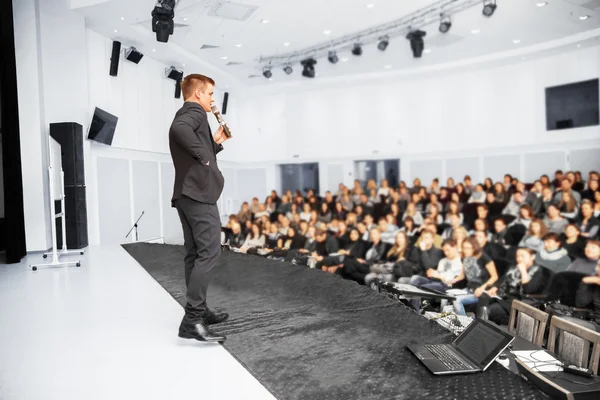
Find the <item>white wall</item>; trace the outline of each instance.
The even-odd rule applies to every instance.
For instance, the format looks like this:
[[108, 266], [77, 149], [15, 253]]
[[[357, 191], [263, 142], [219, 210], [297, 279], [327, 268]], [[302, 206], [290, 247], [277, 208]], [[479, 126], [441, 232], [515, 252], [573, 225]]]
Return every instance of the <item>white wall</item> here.
[[[237, 138], [235, 159], [244, 161], [293, 160], [294, 154], [301, 157], [296, 161], [344, 157], [363, 158], [377, 151], [380, 158], [386, 158], [441, 151], [447, 152], [477, 149], [494, 149], [500, 146], [527, 145], [543, 146], [547, 144], [584, 140], [600, 140], [600, 128], [596, 126], [565, 131], [546, 131], [545, 106], [545, 87], [598, 77], [600, 69], [600, 46], [572, 51], [558, 55], [494, 68], [467, 69], [442, 76], [421, 78], [417, 75], [410, 78], [388, 76], [387, 80], [347, 82], [343, 84], [314, 84], [297, 87], [282, 87], [283, 93], [262, 95], [257, 91], [252, 92], [250, 97], [238, 101], [236, 124], [243, 129], [243, 138]], [[264, 143], [274, 139], [276, 143]]]

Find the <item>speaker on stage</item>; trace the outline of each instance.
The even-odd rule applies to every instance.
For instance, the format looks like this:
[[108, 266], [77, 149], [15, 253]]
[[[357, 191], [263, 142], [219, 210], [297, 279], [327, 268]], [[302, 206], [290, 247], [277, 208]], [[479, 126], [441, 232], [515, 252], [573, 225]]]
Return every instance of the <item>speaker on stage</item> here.
[[117, 41], [113, 41], [111, 57], [110, 62], [110, 67], [109, 74], [116, 77], [118, 73], [119, 59], [120, 58], [121, 42]]
[[223, 104], [221, 110], [221, 114], [224, 115], [226, 114], [228, 101], [229, 93], [227, 92], [224, 93]]
[[[65, 216], [67, 247], [73, 249], [80, 249], [88, 246], [85, 175], [83, 149], [83, 127], [76, 123], [69, 122], [67, 123], [56, 123], [50, 124], [50, 134], [61, 146], [61, 158], [64, 174]], [[58, 248], [62, 248], [62, 227], [57, 223]]]

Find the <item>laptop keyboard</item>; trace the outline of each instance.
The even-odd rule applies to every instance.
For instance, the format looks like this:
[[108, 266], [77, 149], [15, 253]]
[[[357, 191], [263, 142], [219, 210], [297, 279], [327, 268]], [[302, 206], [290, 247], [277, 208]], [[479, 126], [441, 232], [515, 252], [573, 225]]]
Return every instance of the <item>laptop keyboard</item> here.
[[474, 368], [464, 362], [445, 345], [425, 345], [424, 347], [428, 350], [434, 355], [451, 371], [455, 371], [470, 370]]

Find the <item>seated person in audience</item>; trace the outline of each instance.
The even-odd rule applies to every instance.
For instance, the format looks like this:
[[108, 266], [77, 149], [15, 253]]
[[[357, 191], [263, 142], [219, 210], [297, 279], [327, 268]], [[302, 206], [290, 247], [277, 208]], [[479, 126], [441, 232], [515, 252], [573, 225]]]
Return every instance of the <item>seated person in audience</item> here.
[[294, 264], [307, 265], [307, 262], [310, 255], [316, 251], [317, 242], [316, 241], [316, 228], [313, 226], [309, 226], [305, 239], [304, 244], [301, 249], [295, 250], [289, 250], [286, 255], [285, 260]]
[[298, 215], [298, 219], [299, 217], [298, 210], [299, 210], [297, 205], [295, 203], [291, 203], [290, 207], [290, 211], [289, 211], [284, 215], [293, 222], [294, 220], [294, 215]]
[[446, 211], [446, 215], [443, 223], [450, 224], [451, 217], [454, 213], [455, 214], [459, 216], [461, 226], [464, 222], [464, 217], [462, 213], [460, 212], [460, 208], [459, 203], [452, 201], [448, 203], [448, 206]]
[[411, 196], [411, 203], [406, 207], [408, 211], [408, 207], [412, 204], [417, 212], [423, 214], [425, 210], [426, 205], [425, 204], [422, 200], [421, 196], [417, 193], [413, 193]]
[[317, 268], [320, 268], [324, 271], [331, 273], [336, 273], [338, 269], [342, 267], [344, 259], [348, 258], [351, 259], [362, 259], [365, 257], [366, 247], [366, 243], [361, 240], [359, 231], [355, 228], [350, 230], [349, 239], [337, 252], [338, 256], [329, 256], [317, 264]]
[[263, 217], [264, 216], [269, 217], [271, 212], [267, 211], [265, 204], [260, 204], [259, 207], [259, 211], [253, 214], [255, 219], [259, 219]]
[[406, 187], [401, 187], [399, 190], [399, 201], [405, 204], [408, 204], [410, 201], [410, 193], [408, 188]]
[[335, 206], [335, 201], [331, 192], [330, 191], [326, 191], [325, 196], [322, 201], [322, 203], [326, 203], [329, 209], [330, 210], [334, 210]]
[[535, 216], [534, 217], [533, 211], [530, 205], [526, 204], [522, 204], [520, 208], [518, 217], [509, 225], [519, 224], [525, 226], [526, 228], [530, 228], [529, 227]]
[[392, 215], [394, 219], [394, 224], [398, 226], [402, 226], [402, 215], [400, 211], [399, 207], [397, 203], [392, 203], [389, 208], [388, 215]]
[[377, 196], [382, 196], [386, 197], [389, 195], [389, 191], [390, 187], [389, 186], [389, 182], [387, 179], [383, 179], [381, 183], [381, 187], [378, 189], [377, 190]]
[[370, 189], [369, 196], [369, 201], [374, 205], [381, 202], [381, 200], [380, 196], [377, 195], [377, 190], [373, 188], [374, 189]]
[[514, 300], [521, 300], [525, 294], [541, 294], [547, 285], [549, 274], [544, 273], [541, 266], [535, 264], [534, 251], [526, 248], [519, 248], [516, 253], [516, 266], [511, 267], [507, 272], [505, 276], [497, 286], [487, 290], [479, 297], [477, 316], [486, 317], [497, 324], [507, 324], [512, 302]]
[[[361, 235], [361, 241], [365, 234], [366, 233], [368, 234], [369, 231], [368, 231], [365, 223], [364, 222], [360, 222], [356, 224], [356, 227], [357, 229]], [[367, 240], [366, 242], [368, 242]]]
[[368, 199], [367, 195], [363, 193], [363, 194], [360, 195], [360, 202], [359, 204], [362, 208], [364, 213], [367, 214], [373, 214], [374, 210], [374, 206], [372, 202]]
[[238, 221], [242, 224], [245, 224], [247, 220], [252, 220], [252, 213], [250, 210], [248, 202], [243, 202], [240, 210], [237, 216]]
[[[300, 219], [300, 215], [296, 213], [293, 213], [291, 217], [291, 221], [290, 226], [298, 232], [302, 229], [300, 227], [303, 221]], [[290, 219], [290, 216], [289, 215], [285, 216], [289, 219]]]
[[588, 188], [581, 192], [582, 200], [585, 199], [589, 200], [593, 202], [596, 201], [594, 197], [596, 192], [600, 191], [599, 185], [599, 181], [595, 179], [588, 181]]
[[278, 242], [281, 236], [282, 236], [276, 223], [275, 223], [270, 224], [268, 235], [267, 233], [266, 237], [265, 246], [268, 249], [276, 249], [278, 246]]
[[354, 213], [356, 217], [356, 221], [358, 222], [362, 222], [364, 218], [364, 213], [363, 209], [361, 205], [357, 205], [354, 209]]
[[[466, 193], [470, 194], [474, 192], [475, 190], [475, 186], [472, 181], [471, 177], [469, 175], [465, 175], [464, 179], [463, 177], [463, 182], [465, 189]], [[487, 192], [487, 191], [483, 185], [482, 184], [482, 188]]]
[[496, 203], [496, 198], [494, 193], [492, 192], [486, 192], [486, 199], [484, 205], [485, 203], [488, 207]]
[[484, 181], [484, 188], [486, 191], [487, 192], [494, 192], [494, 186], [493, 182], [491, 178], [487, 177]]
[[562, 248], [559, 235], [551, 232], [543, 236], [544, 247], [536, 255], [535, 259], [537, 264], [547, 268], [555, 273], [566, 271], [571, 263], [571, 260], [566, 249]]
[[318, 220], [319, 215], [317, 211], [316, 210], [312, 210], [310, 215], [309, 224], [314, 226], [318, 224], [319, 222], [319, 218]]
[[560, 189], [562, 180], [565, 178], [562, 170], [558, 170], [556, 171], [555, 172], [555, 178], [551, 183], [552, 187], [556, 190], [558, 190]]
[[523, 194], [524, 201], [525, 200], [526, 200], [529, 194], [529, 191], [527, 191], [524, 183], [522, 182], [517, 181], [519, 180], [514, 179], [514, 183], [513, 186], [515, 187], [515, 191], [517, 191]]
[[450, 194], [447, 189], [448, 188], [442, 187], [438, 196], [438, 199], [441, 204], [442, 204], [444, 212], [446, 211], [446, 206], [450, 201]]
[[542, 239], [548, 232], [548, 228], [541, 219], [534, 219], [531, 223], [527, 232], [523, 237], [518, 246], [523, 247], [529, 248], [537, 252], [541, 251], [544, 247], [544, 243]]
[[541, 181], [537, 180], [534, 183], [532, 188], [525, 198], [525, 203], [531, 206], [533, 211], [534, 215], [539, 216], [542, 208], [542, 195], [543, 187]]
[[436, 269], [431, 268], [426, 270], [426, 277], [419, 275], [414, 275], [411, 279], [410, 284], [419, 287], [436, 290], [444, 292], [456, 282], [456, 278], [462, 273], [462, 262], [458, 251], [456, 242], [451, 239], [446, 239], [441, 246], [445, 256], [438, 264]]
[[286, 236], [288, 234], [288, 230], [290, 227], [290, 222], [288, 218], [282, 215], [280, 215], [279, 224], [280, 222], [280, 227], [279, 232], [282, 236]]
[[403, 220], [407, 218], [407, 217], [411, 217], [413, 220], [415, 225], [419, 226], [423, 224], [423, 218], [421, 213], [417, 211], [416, 205], [413, 203], [409, 203], [407, 206], [406, 212], [404, 214], [402, 218]]
[[541, 207], [539, 211], [539, 215], [545, 215], [550, 204], [555, 204], [554, 202], [552, 189], [549, 187], [544, 187], [542, 190], [542, 198]]
[[400, 230], [406, 233], [408, 238], [411, 243], [413, 243], [417, 240], [416, 236], [418, 235], [419, 231], [418, 227], [415, 226], [414, 221], [412, 217], [406, 217], [403, 222], [403, 226]]
[[545, 219], [544, 218], [544, 223], [548, 226], [549, 232], [555, 233], [559, 235], [564, 232], [569, 222], [565, 218], [560, 215], [560, 212], [557, 206], [553, 204], [550, 204], [547, 209], [547, 215]]
[[541, 181], [543, 187], [551, 187], [551, 183], [548, 175], [544, 174], [545, 175], [541, 175], [540, 179], [540, 183]]
[[493, 259], [503, 259], [506, 257], [507, 251], [505, 247], [501, 245], [492, 243], [489, 241], [488, 236], [484, 232], [478, 231], [473, 235], [478, 242], [483, 252], [489, 256]]
[[262, 233], [259, 224], [253, 223], [251, 227], [251, 232], [247, 236], [240, 250], [245, 253], [251, 248], [261, 248], [265, 246], [266, 239], [264, 234]]
[[[443, 253], [441, 249], [434, 246], [434, 242], [435, 236], [433, 232], [429, 230], [422, 231], [422, 233], [418, 241], [418, 245], [415, 246], [416, 251], [415, 255], [415, 259], [418, 264], [418, 274], [424, 276], [427, 270], [436, 268], [443, 257]], [[404, 283], [409, 283], [410, 279], [409, 280]]]
[[348, 193], [345, 193], [338, 201], [340, 202], [344, 211], [348, 212], [352, 212], [354, 208], [354, 204], [350, 197]]
[[355, 227], [358, 221], [357, 220], [356, 214], [352, 212], [349, 212], [346, 216], [346, 221], [345, 219], [346, 224], [348, 227], [349, 228]]
[[305, 221], [300, 221], [299, 226], [299, 228], [296, 228], [295, 231], [300, 235], [306, 238], [307, 236], [308, 238], [308, 230], [309, 226], [307, 222]]
[[378, 222], [378, 226], [381, 233], [381, 240], [385, 243], [392, 245], [394, 245], [397, 233], [399, 229], [396, 225], [390, 225], [385, 217], [381, 217]]
[[260, 211], [260, 205], [261, 205], [258, 198], [256, 197], [255, 196], [252, 200], [252, 203], [249, 207], [252, 214], [255, 214]]
[[576, 258], [583, 257], [586, 244], [586, 239], [580, 235], [580, 232], [578, 226], [574, 224], [569, 224], [565, 229], [562, 245], [566, 249], [571, 260], [574, 261]]
[[345, 220], [347, 212], [344, 210], [342, 204], [339, 202], [334, 203], [333, 218], [340, 220]]
[[507, 246], [506, 243], [507, 228], [506, 224], [502, 218], [497, 218], [494, 222], [494, 228], [495, 232], [492, 235], [491, 242], [495, 244], [501, 245], [505, 247]]
[[515, 217], [519, 217], [521, 207], [524, 203], [523, 194], [520, 192], [515, 192], [512, 196], [510, 200], [504, 209], [503, 208], [502, 214], [511, 215]]
[[333, 220], [333, 215], [329, 208], [328, 204], [324, 201], [321, 205], [321, 207], [320, 211], [318, 215], [318, 221], [321, 222], [325, 223], [329, 223]]
[[271, 193], [270, 198], [271, 196], [271, 201], [277, 206], [281, 203], [281, 199], [280, 199], [276, 190], [272, 190]]
[[231, 225], [231, 231], [232, 231], [227, 242], [228, 245], [233, 248], [238, 248], [238, 249], [242, 247], [245, 241], [245, 238], [241, 230], [241, 226], [238, 222], [233, 222]]
[[600, 227], [600, 221], [594, 217], [594, 206], [592, 202], [586, 199], [582, 201], [581, 206], [581, 213], [579, 221], [579, 227], [581, 236], [591, 239], [597, 238]]
[[429, 196], [429, 201], [426, 206], [425, 208], [425, 212], [426, 214], [430, 214], [430, 210], [432, 206], [436, 206], [438, 208], [438, 212], [442, 212], [442, 208], [440, 201], [439, 203], [438, 195], [432, 192]]
[[439, 212], [439, 206], [436, 204], [430, 204], [431, 207], [429, 207], [429, 212], [427, 216], [434, 224], [439, 225], [443, 224], [443, 219]]
[[510, 195], [508, 191], [506, 190], [504, 185], [500, 182], [496, 182], [494, 185], [494, 190], [495, 200], [497, 203], [506, 204], [510, 201]]
[[457, 295], [453, 304], [456, 314], [461, 315], [466, 315], [465, 309], [465, 305], [476, 304], [485, 290], [491, 289], [498, 279], [498, 274], [494, 262], [488, 255], [484, 253], [478, 242], [474, 237], [470, 237], [463, 243], [462, 260], [463, 269], [460, 275], [455, 279], [454, 283], [466, 280], [467, 295]]
[[409, 192], [412, 196], [413, 193], [418, 193], [423, 186], [421, 185], [421, 181], [419, 178], [415, 178], [413, 181], [413, 186], [410, 190]]
[[572, 194], [577, 192], [567, 191], [562, 193], [561, 201], [557, 205], [563, 216], [571, 221], [575, 221], [577, 219], [578, 211], [577, 204]]
[[360, 197], [362, 193], [363, 195], [363, 190], [361, 186], [360, 185], [360, 181], [355, 179], [353, 188], [350, 193], [350, 198], [354, 204], [359, 204], [360, 202]]
[[575, 177], [574, 182], [572, 188], [573, 190], [581, 193], [585, 188], [586, 186], [586, 182], [582, 179], [581, 172], [579, 171], [575, 171], [574, 174]]
[[386, 244], [381, 241], [380, 233], [378, 228], [373, 228], [370, 232], [370, 246], [367, 251], [364, 259], [360, 258], [356, 259], [344, 258], [342, 269], [337, 271], [343, 277], [346, 279], [353, 280], [361, 284], [364, 284], [366, 275], [370, 272], [370, 266], [383, 260], [386, 254]]
[[596, 218], [600, 218], [600, 190], [599, 190], [594, 193], [594, 215]]
[[584, 252], [584, 256], [576, 259], [571, 264], [567, 269], [567, 271], [576, 272], [586, 275], [592, 275], [595, 273], [595, 269], [599, 259], [600, 259], [600, 241], [588, 240]]
[[464, 241], [469, 237], [468, 233], [465, 227], [461, 226], [456, 229], [455, 229], [451, 239], [452, 239], [456, 242], [459, 255], [461, 255], [462, 251], [462, 245]]
[[440, 189], [439, 180], [438, 178], [434, 178], [432, 181], [431, 185], [427, 188], [427, 193], [432, 194], [436, 194], [436, 195], [440, 193]]
[[287, 195], [283, 195], [280, 202], [277, 207], [276, 212], [285, 215], [290, 212], [292, 208], [292, 204], [290, 200]]
[[456, 191], [454, 178], [450, 177], [447, 179], [447, 183], [446, 188], [448, 191], [448, 192], [450, 195]]
[[460, 217], [456, 214], [450, 214], [449, 216], [450, 226], [443, 231], [442, 235], [441, 235], [443, 240], [444, 239], [452, 238], [454, 234], [454, 231], [461, 226], [461, 224]]
[[365, 284], [369, 285], [374, 279], [378, 279], [383, 282], [390, 282], [395, 281], [400, 277], [406, 275], [396, 276], [395, 271], [402, 274], [402, 270], [409, 273], [408, 277], [412, 276], [415, 273], [410, 260], [411, 256], [411, 250], [415, 249], [409, 245], [407, 235], [403, 232], [398, 232], [395, 237], [392, 246], [381, 263], [375, 263], [370, 266], [370, 273], [367, 274], [365, 278]]
[[[325, 230], [317, 229], [315, 233], [316, 245], [315, 251], [311, 255], [316, 267], [316, 262], [321, 262], [327, 257], [331, 254], [337, 253], [339, 249], [337, 240], [329, 234]], [[311, 267], [312, 265], [309, 263]]]
[[468, 202], [471, 203], [485, 203], [486, 197], [486, 192], [485, 192], [482, 184], [477, 184], [475, 190], [470, 196]]
[[375, 228], [377, 228], [377, 226], [374, 221], [373, 215], [371, 214], [366, 214], [364, 217], [363, 221], [365, 225], [366, 229], [366, 231], [362, 238], [365, 241], [369, 241], [370, 235], [370, 231]]
[[557, 190], [554, 196], [554, 203], [560, 204], [563, 200], [563, 194], [566, 192], [571, 192], [571, 197], [573, 198], [577, 205], [581, 203], [581, 196], [579, 193], [572, 190], [572, 181], [567, 178], [562, 178], [560, 185], [560, 190]]
[[512, 183], [513, 179], [511, 175], [510, 174], [506, 174], [504, 175], [503, 184], [505, 191], [511, 193], [511, 190], [514, 190]]
[[597, 265], [595, 275], [591, 275], [583, 278], [576, 293], [576, 306], [580, 308], [589, 308], [591, 321], [583, 321], [577, 318], [567, 317], [569, 321], [579, 324], [600, 333], [600, 261]]
[[458, 197], [458, 203], [463, 204], [467, 203], [468, 199], [469, 199], [469, 195], [465, 190], [464, 186], [462, 183], [458, 183], [455, 188], [455, 192]]
[[486, 204], [481, 204], [477, 206], [477, 219], [482, 219], [486, 221], [489, 226], [493, 225], [494, 220], [500, 215], [501, 211], [497, 204], [488, 205]]
[[[264, 205], [265, 209], [269, 214], [273, 214], [276, 210], [277, 204], [274, 202], [272, 197], [270, 196], [268, 197], [267, 197]], [[259, 213], [260, 215], [260, 210]]]
[[414, 246], [418, 247], [420, 243], [421, 237], [421, 232], [426, 231], [431, 231], [434, 236], [434, 246], [440, 249], [443, 241], [441, 235], [437, 234], [437, 227], [430, 218], [425, 218], [423, 225], [419, 228], [419, 232], [416, 234], [419, 236], [417, 240], [414, 245]]
[[338, 190], [336, 194], [338, 201], [346, 194], [349, 194], [349, 190], [343, 183], [339, 183], [338, 186]]
[[475, 235], [476, 232], [482, 232], [486, 235], [488, 236], [488, 240], [492, 239], [491, 238], [491, 233], [489, 233], [489, 227], [488, 223], [485, 219], [481, 219], [479, 218], [474, 221], [474, 225], [473, 229], [469, 232], [470, 237], [471, 236]]
[[346, 244], [350, 240], [348, 227], [344, 221], [339, 221], [338, 219], [337, 227], [337, 231], [335, 232], [331, 232], [333, 236], [338, 242], [338, 247], [341, 248], [345, 248]]

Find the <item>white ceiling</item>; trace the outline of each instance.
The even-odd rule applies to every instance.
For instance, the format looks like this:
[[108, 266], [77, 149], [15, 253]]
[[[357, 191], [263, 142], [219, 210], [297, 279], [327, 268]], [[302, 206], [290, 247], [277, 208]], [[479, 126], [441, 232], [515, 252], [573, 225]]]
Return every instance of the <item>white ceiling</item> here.
[[[125, 47], [134, 46], [147, 55], [168, 64], [180, 67], [186, 72], [196, 72], [209, 74], [225, 85], [251, 85], [301, 81], [301, 66], [293, 65], [294, 73], [288, 76], [280, 69], [274, 70], [271, 82], [261, 76], [262, 68], [258, 61], [261, 56], [270, 56], [295, 51], [394, 20], [436, 2], [431, 0], [234, 0], [237, 4], [255, 6], [256, 10], [244, 22], [209, 15], [219, 3], [230, 3], [224, 0], [180, 0], [175, 12], [175, 22], [186, 26], [177, 27], [168, 44], [158, 43], [151, 31], [151, 11], [155, 4], [155, 0], [71, 0], [72, 8], [85, 15], [89, 28], [115, 40], [120, 40]], [[445, 35], [438, 33], [439, 20], [420, 28], [427, 31], [425, 45], [428, 52], [420, 59], [413, 59], [408, 41], [401, 37], [392, 39], [385, 53], [377, 50], [375, 43], [365, 45], [361, 58], [347, 52], [339, 54], [340, 59], [348, 61], [333, 65], [323, 58], [318, 60], [316, 80], [350, 75], [397, 72], [429, 68], [490, 55], [547, 51], [547, 44], [572, 36], [580, 46], [600, 45], [600, 0], [548, 0], [544, 7], [537, 6], [538, 0], [497, 0], [498, 9], [491, 18], [483, 17], [481, 3], [452, 17], [453, 28]], [[218, 48], [201, 50], [202, 45], [218, 46]], [[584, 15], [590, 15], [586, 21], [579, 18]], [[372, 8], [366, 7], [367, 3], [375, 4]], [[332, 32], [328, 35], [324, 34], [325, 29]], [[226, 65], [233, 62], [241, 65]], [[248, 78], [258, 74], [259, 78]]]

